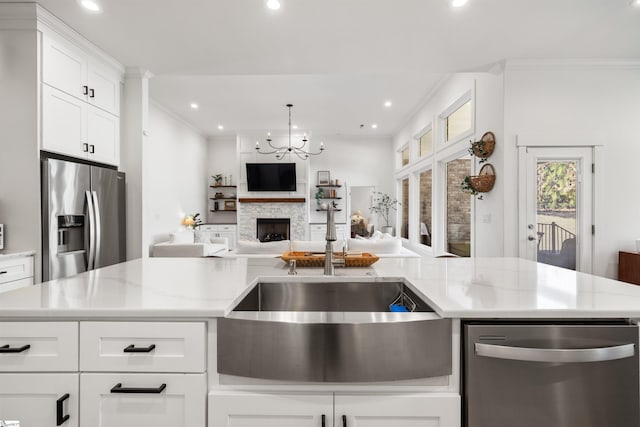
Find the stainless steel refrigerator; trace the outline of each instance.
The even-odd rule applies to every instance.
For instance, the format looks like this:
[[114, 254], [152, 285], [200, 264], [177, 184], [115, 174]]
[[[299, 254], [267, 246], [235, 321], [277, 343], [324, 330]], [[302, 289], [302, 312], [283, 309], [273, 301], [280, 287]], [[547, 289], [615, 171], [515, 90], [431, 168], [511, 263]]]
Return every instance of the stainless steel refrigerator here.
[[125, 261], [126, 257], [125, 194], [125, 174], [109, 168], [50, 158], [41, 160], [42, 193], [42, 207], [43, 281], [71, 276], [86, 271]]

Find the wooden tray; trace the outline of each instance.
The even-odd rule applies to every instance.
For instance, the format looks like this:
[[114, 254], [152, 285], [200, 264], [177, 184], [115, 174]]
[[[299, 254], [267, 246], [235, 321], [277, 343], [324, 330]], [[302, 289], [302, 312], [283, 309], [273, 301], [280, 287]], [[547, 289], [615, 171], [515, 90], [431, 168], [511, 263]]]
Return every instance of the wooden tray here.
[[[285, 252], [280, 258], [287, 263], [291, 260], [296, 260], [296, 267], [323, 267], [324, 265], [325, 256], [323, 253], [301, 252], [293, 252]], [[368, 267], [380, 259], [376, 255], [369, 253], [364, 253], [361, 255], [354, 256], [348, 255], [345, 257], [346, 267]], [[334, 253], [335, 259], [343, 258], [342, 254]]]

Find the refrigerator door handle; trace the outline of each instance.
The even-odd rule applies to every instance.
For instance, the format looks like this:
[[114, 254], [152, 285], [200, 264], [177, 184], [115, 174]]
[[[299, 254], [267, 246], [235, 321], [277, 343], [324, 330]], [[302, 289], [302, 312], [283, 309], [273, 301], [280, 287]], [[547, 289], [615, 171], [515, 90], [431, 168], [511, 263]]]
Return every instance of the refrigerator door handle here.
[[95, 212], [94, 216], [95, 220], [95, 249], [94, 268], [98, 268], [98, 260], [100, 259], [101, 249], [101, 215], [98, 198], [96, 191], [92, 191], [93, 201]]
[[96, 238], [95, 233], [96, 220], [94, 211], [94, 207], [91, 192], [87, 191], [85, 192], [88, 214], [89, 236], [89, 244], [87, 262], [87, 271], [94, 269], [95, 257], [95, 249], [96, 245], [95, 238]]

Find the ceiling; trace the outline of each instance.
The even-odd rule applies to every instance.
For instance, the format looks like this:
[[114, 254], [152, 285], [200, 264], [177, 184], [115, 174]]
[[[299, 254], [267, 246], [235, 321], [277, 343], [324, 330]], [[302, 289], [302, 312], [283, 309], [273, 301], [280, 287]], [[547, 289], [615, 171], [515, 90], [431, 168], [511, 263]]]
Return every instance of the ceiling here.
[[[102, 0], [103, 14], [88, 14], [73, 0], [39, 0], [40, 4], [125, 65], [146, 68], [155, 75], [150, 84], [151, 96], [162, 105], [180, 116], [208, 135], [230, 134], [246, 130], [285, 129], [287, 125], [286, 103], [294, 103], [293, 122], [315, 134], [373, 135], [390, 136], [399, 129], [439, 81], [451, 72], [479, 70], [506, 58], [640, 58], [640, 7], [630, 6], [630, 0], [470, 0], [466, 6], [454, 10], [447, 0], [280, 0], [283, 6], [278, 12], [265, 8], [266, 0]], [[192, 111], [190, 102], [197, 102], [201, 108]], [[388, 108], [382, 105], [387, 99], [394, 103]]]

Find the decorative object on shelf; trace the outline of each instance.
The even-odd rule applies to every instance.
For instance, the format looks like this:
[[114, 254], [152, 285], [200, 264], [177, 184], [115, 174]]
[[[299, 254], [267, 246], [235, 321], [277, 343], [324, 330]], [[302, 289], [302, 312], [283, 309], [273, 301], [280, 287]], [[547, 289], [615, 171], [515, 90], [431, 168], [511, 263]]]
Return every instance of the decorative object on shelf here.
[[483, 195], [479, 193], [485, 193], [491, 191], [495, 183], [496, 176], [495, 175], [495, 170], [492, 164], [485, 164], [481, 169], [479, 175], [475, 176], [466, 176], [461, 184], [461, 190], [473, 196], [477, 196], [478, 200], [483, 200]]
[[322, 188], [318, 188], [315, 194], [315, 198], [318, 206], [320, 207], [322, 203], [322, 199], [324, 198], [324, 191]]
[[222, 185], [222, 181], [223, 177], [222, 174], [215, 174], [217, 175], [212, 175], [212, 177], [214, 180], [214, 185], [216, 186], [220, 186]]
[[307, 159], [312, 155], [320, 155], [324, 150], [324, 143], [320, 142], [320, 147], [318, 152], [312, 152], [308, 149], [304, 149], [308, 140], [305, 132], [304, 136], [303, 134], [302, 143], [300, 146], [292, 145], [291, 138], [291, 131], [292, 127], [291, 122], [291, 109], [294, 104], [287, 104], [289, 118], [288, 125], [288, 146], [273, 146], [270, 131], [267, 135], [266, 141], [273, 151], [261, 151], [261, 149], [258, 141], [256, 141], [255, 149], [260, 154], [274, 154], [279, 161], [288, 153], [294, 154], [303, 160]]
[[224, 204], [224, 206], [225, 210], [236, 210], [236, 202], [233, 200], [226, 200]]
[[[393, 227], [390, 224], [390, 211], [392, 210], [397, 211], [397, 206], [402, 204], [396, 199], [392, 199], [390, 195], [380, 192], [375, 192], [373, 196], [374, 196], [373, 205], [368, 209], [372, 212], [380, 215], [384, 221], [385, 225], [382, 229], [383, 232], [389, 232], [389, 234], [392, 234]], [[387, 231], [384, 231], [386, 227]]]
[[224, 198], [224, 196], [222, 192], [216, 192], [214, 196], [214, 198], [219, 199]]
[[189, 229], [194, 229], [201, 225], [202, 221], [199, 217], [200, 213], [197, 213], [193, 214], [187, 215], [183, 218], [182, 222], [182, 226], [183, 225]]
[[317, 185], [330, 185], [330, 171], [318, 171], [317, 174]]
[[214, 211], [215, 211], [219, 210], [219, 206], [218, 201], [215, 201], [214, 204]]
[[479, 141], [470, 141], [470, 147], [467, 149], [470, 154], [480, 158], [480, 164], [485, 163], [492, 154], [495, 148], [495, 135], [490, 131], [485, 133]]

